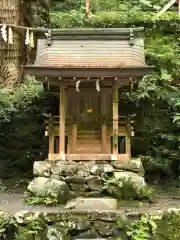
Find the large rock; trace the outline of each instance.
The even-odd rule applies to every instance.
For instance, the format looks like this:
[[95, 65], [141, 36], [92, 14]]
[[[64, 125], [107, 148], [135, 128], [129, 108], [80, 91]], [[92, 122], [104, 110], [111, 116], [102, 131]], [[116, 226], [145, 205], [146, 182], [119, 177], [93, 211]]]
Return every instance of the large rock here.
[[59, 204], [65, 204], [69, 197], [69, 188], [67, 184], [65, 182], [56, 180], [57, 179], [50, 179], [43, 177], [38, 177], [31, 181], [28, 187], [28, 191], [37, 197], [52, 197], [52, 198], [57, 200]]
[[69, 209], [86, 210], [97, 210], [95, 211], [102, 210], [116, 210], [118, 207], [118, 201], [116, 199], [110, 198], [80, 198], [81, 197], [71, 200], [66, 204], [65, 208]]
[[125, 161], [126, 160], [118, 161], [113, 161], [112, 164], [115, 169], [122, 170], [126, 170], [138, 173], [143, 176], [144, 174], [144, 169], [140, 158], [134, 158], [136, 159], [132, 159], [128, 161], [127, 160]]
[[68, 240], [72, 239], [69, 235], [64, 232], [66, 232], [65, 229], [61, 228], [57, 227], [59, 226], [56, 227], [56, 225], [54, 226], [49, 226], [47, 229], [46, 239], [49, 240]]
[[103, 183], [102, 179], [98, 176], [91, 176], [86, 179], [87, 181], [87, 183], [89, 187], [92, 191], [97, 191], [101, 192], [103, 189]]
[[101, 175], [103, 173], [103, 169], [101, 165], [99, 164], [94, 164], [91, 168], [90, 172], [91, 172], [92, 175]]
[[35, 161], [33, 167], [33, 172], [34, 176], [47, 177], [49, 177], [51, 173], [50, 168], [51, 170], [51, 166], [48, 161]]
[[137, 190], [144, 188], [144, 187], [148, 185], [146, 183], [144, 179], [144, 178], [136, 173], [131, 172], [127, 171], [122, 171], [124, 172], [116, 172], [114, 173], [114, 177], [118, 179], [123, 179], [123, 180], [128, 182], [131, 181], [132, 181], [132, 182]]
[[112, 165], [108, 164], [104, 164], [103, 167], [103, 169], [104, 173], [109, 174], [114, 172], [114, 169]]
[[85, 178], [76, 174], [72, 176], [67, 176], [65, 179], [66, 182], [69, 183], [77, 183], [82, 184], [86, 182]]
[[79, 217], [74, 217], [69, 221], [68, 226], [69, 232], [73, 233], [82, 232], [90, 229], [91, 228], [91, 224], [90, 223], [87, 219], [82, 219], [84, 218], [80, 219]]
[[89, 186], [88, 185], [84, 183], [85, 184], [75, 183], [70, 183], [69, 185], [71, 189], [71, 190], [75, 192], [76, 196], [84, 196], [84, 193], [88, 191], [89, 190]]
[[97, 222], [94, 222], [94, 226], [97, 231], [101, 236], [105, 237], [109, 237], [113, 235], [118, 231], [119, 234], [121, 232], [119, 231], [118, 230], [118, 229], [114, 227], [114, 223], [107, 223], [107, 221], [104, 225], [104, 222], [99, 221], [95, 221]]
[[54, 175], [65, 176], [73, 176], [75, 174], [76, 170], [76, 163], [71, 163], [64, 161], [59, 161], [54, 165], [56, 166], [53, 166], [51, 170]]
[[34, 212], [25, 211], [21, 211], [16, 213], [15, 212], [14, 217], [15, 219], [18, 224], [22, 224], [23, 225], [28, 224], [40, 219], [42, 216], [43, 215], [39, 212], [33, 213]]
[[88, 177], [90, 174], [90, 167], [86, 164], [80, 163], [76, 165], [77, 167], [76, 175], [77, 174], [79, 176], [84, 177]]
[[29, 184], [27, 188], [27, 190], [33, 194], [38, 197], [43, 197], [47, 196], [47, 192], [50, 186], [50, 180], [48, 178], [42, 177], [36, 177], [38, 178], [34, 178]]
[[55, 197], [58, 201], [58, 203], [63, 204], [67, 203], [66, 202], [69, 198], [69, 188], [67, 184], [65, 182], [56, 180], [54, 179], [52, 179], [50, 183], [50, 185], [48, 191], [48, 196]]
[[75, 236], [74, 240], [75, 239], [99, 239], [100, 238], [98, 233], [93, 229], [91, 230], [89, 230], [79, 234], [80, 235]]

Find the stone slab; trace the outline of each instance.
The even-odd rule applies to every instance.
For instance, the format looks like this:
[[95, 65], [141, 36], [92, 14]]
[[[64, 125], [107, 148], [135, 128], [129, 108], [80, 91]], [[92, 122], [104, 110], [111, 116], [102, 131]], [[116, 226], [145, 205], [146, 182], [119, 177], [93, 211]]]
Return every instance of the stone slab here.
[[116, 199], [110, 198], [77, 198], [68, 202], [65, 206], [66, 209], [86, 210], [116, 210], [118, 207], [118, 201]]

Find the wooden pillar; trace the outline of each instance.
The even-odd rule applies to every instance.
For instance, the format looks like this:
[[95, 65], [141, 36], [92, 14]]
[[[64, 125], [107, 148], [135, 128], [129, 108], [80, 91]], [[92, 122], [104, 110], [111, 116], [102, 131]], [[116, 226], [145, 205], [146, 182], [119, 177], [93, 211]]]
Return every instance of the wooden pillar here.
[[107, 153], [107, 124], [105, 123], [102, 124], [102, 130], [101, 128], [102, 134], [102, 152], [103, 154]]
[[50, 132], [48, 133], [49, 137], [49, 156], [50, 158], [51, 154], [54, 154], [54, 136], [52, 132]]
[[127, 129], [126, 144], [126, 154], [130, 155], [129, 156], [129, 159], [131, 159], [131, 125], [130, 118], [128, 115], [127, 124]]
[[59, 150], [60, 158], [65, 158], [65, 88], [64, 86], [60, 88], [60, 112], [59, 116], [60, 114], [59, 129]]
[[118, 160], [118, 85], [117, 87], [116, 82], [114, 82], [113, 89], [113, 95], [112, 93], [113, 99], [113, 156], [114, 154], [117, 158]]
[[72, 126], [72, 146], [71, 150], [72, 148], [71, 153], [75, 154], [76, 152], [77, 138], [77, 125], [75, 122]]

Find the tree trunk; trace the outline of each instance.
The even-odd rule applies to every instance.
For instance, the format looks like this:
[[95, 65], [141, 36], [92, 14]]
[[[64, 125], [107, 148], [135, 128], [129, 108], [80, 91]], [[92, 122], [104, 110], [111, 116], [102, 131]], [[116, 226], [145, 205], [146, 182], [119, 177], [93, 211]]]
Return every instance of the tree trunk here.
[[[20, 78], [21, 74], [22, 56], [24, 51], [23, 50], [24, 47], [22, 33], [18, 32], [17, 29], [13, 29], [13, 44], [9, 44], [4, 42], [4, 41], [0, 36], [0, 87], [4, 87], [11, 88], [15, 86], [18, 82]], [[23, 20], [21, 12], [22, 6], [21, 0], [0, 0], [0, 23], [3, 24], [13, 24], [18, 25], [23, 24]]]

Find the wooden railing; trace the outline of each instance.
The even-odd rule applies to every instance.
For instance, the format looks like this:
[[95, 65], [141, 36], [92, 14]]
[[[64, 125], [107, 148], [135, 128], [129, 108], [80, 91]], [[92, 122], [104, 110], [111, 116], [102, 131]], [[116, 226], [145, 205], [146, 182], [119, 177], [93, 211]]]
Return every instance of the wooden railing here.
[[[137, 116], [134, 114], [127, 116], [119, 116], [118, 119], [119, 125], [123, 124], [123, 125], [127, 123], [129, 117], [130, 120], [131, 125], [132, 124], [136, 121], [133, 119]], [[67, 116], [66, 117], [66, 121], [65, 119], [66, 124], [75, 124], [73, 123], [79, 124], [83, 123], [83, 119], [81, 117], [75, 118], [77, 117]], [[111, 124], [113, 122], [113, 118], [111, 117], [100, 117], [95, 121], [90, 121], [87, 123], [98, 123], [103, 124], [101, 123]], [[52, 116], [48, 118], [44, 121], [47, 123], [48, 126], [50, 122], [51, 123], [54, 125], [59, 125], [60, 116]]]

